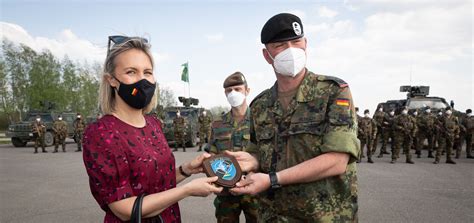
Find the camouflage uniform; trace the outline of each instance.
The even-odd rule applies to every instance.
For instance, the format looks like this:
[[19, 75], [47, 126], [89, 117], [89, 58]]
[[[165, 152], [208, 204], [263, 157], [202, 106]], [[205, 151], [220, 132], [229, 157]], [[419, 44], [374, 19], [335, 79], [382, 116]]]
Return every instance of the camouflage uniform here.
[[383, 134], [382, 146], [378, 157], [380, 158], [384, 156], [382, 155], [387, 152], [386, 147], [389, 141], [389, 137], [391, 140], [392, 145], [391, 146], [393, 152], [394, 134], [393, 125], [395, 117], [396, 116], [386, 115], [384, 117], [383, 126], [384, 136]]
[[416, 150], [417, 148], [416, 154], [417, 154], [419, 158], [421, 155], [421, 151], [423, 147], [423, 143], [426, 138], [428, 142], [428, 157], [430, 158], [434, 158], [432, 154], [434, 146], [435, 141], [435, 125], [436, 117], [433, 113], [424, 112], [418, 116], [418, 130], [417, 139], [418, 137], [417, 143]]
[[76, 152], [82, 151], [82, 143], [84, 130], [86, 126], [86, 125], [82, 118], [76, 118], [76, 119], [73, 124], [74, 128], [74, 136], [76, 140], [77, 144], [77, 148]]
[[34, 143], [35, 152], [33, 153], [37, 153], [38, 146], [41, 146], [43, 154], [44, 153], [48, 152], [45, 149], [45, 143], [44, 138], [46, 131], [46, 127], [43, 122], [39, 121], [34, 121], [31, 125], [33, 136], [34, 140], [35, 138], [35, 145]]
[[435, 159], [435, 163], [439, 163], [442, 151], [442, 150], [446, 150], [446, 162], [456, 164], [451, 158], [451, 154], [455, 138], [459, 136], [459, 123], [457, 118], [452, 114], [448, 116], [447, 115], [441, 116], [439, 120], [439, 124], [438, 128], [440, 133], [439, 138], [439, 144], [436, 152]]
[[406, 158], [406, 163], [413, 163], [410, 152], [411, 146], [416, 133], [416, 122], [412, 116], [402, 114], [397, 116], [394, 120], [394, 147], [392, 150], [392, 163], [396, 163], [395, 162], [399, 156], [400, 150], [402, 146], [405, 152]]
[[333, 152], [347, 153], [351, 157], [344, 174], [307, 183], [287, 185], [273, 191], [274, 196], [268, 196], [268, 192], [259, 193], [259, 221], [264, 222], [356, 222], [358, 209], [357, 196], [357, 174], [355, 161], [357, 160], [360, 150], [360, 146], [356, 136], [356, 117], [350, 91], [347, 84], [338, 78], [320, 75], [307, 71], [303, 80], [295, 96], [291, 101], [286, 112], [278, 100], [277, 83], [270, 89], [266, 90], [254, 99], [251, 105], [251, 124], [250, 131], [251, 141], [247, 151], [256, 154], [258, 158], [260, 172], [267, 173], [286, 169], [326, 153]]
[[[378, 110], [374, 113], [373, 119], [376, 123], [377, 128], [376, 131], [376, 136], [374, 137], [374, 141], [372, 149], [372, 153], [373, 155], [376, 151], [378, 144], [378, 143], [381, 139], [382, 141], [384, 136], [383, 126], [383, 122], [386, 115], [387, 114], [382, 111], [378, 111]], [[381, 149], [380, 153], [383, 154], [388, 154], [386, 151]]]
[[210, 129], [211, 131], [210, 125], [212, 121], [210, 116], [208, 115], [201, 115], [200, 117], [199, 115], [198, 121], [200, 125], [199, 128], [199, 150], [197, 151], [201, 151], [202, 150], [202, 146], [204, 143], [208, 143], [209, 138], [210, 134]]
[[[250, 137], [249, 131], [250, 121], [250, 110], [248, 108], [244, 119], [239, 123], [233, 119], [231, 112], [226, 113], [222, 116], [222, 120], [213, 122], [211, 130], [210, 148], [209, 152], [216, 154], [223, 152], [224, 150], [237, 151], [243, 151], [247, 147]], [[257, 198], [250, 195], [233, 196], [227, 193], [224, 193], [216, 197], [214, 201], [214, 205], [216, 209], [215, 214], [218, 222], [239, 222], [240, 213], [243, 211], [247, 222], [257, 222], [258, 210], [258, 205]]]
[[185, 137], [185, 121], [184, 117], [180, 116], [176, 116], [173, 120], [174, 134], [175, 143], [175, 147], [174, 151], [177, 151], [178, 145], [181, 145], [183, 149], [183, 152], [186, 152]]
[[368, 117], [364, 117], [359, 120], [358, 129], [358, 137], [360, 141], [360, 153], [358, 162], [360, 162], [364, 148], [367, 144], [367, 155], [368, 161], [369, 163], [373, 163], [372, 158], [372, 153], [371, 149], [373, 146], [374, 139], [377, 133], [377, 125], [375, 121], [372, 118]]
[[63, 120], [55, 120], [53, 124], [53, 130], [55, 134], [54, 143], [55, 141], [55, 146], [54, 153], [57, 152], [58, 152], [58, 147], [61, 143], [63, 152], [66, 152], [66, 149], [65, 140], [67, 136], [67, 123]]
[[471, 148], [472, 150], [472, 145], [473, 141], [472, 140], [474, 137], [474, 116], [468, 116], [463, 119], [463, 125], [466, 129], [465, 138], [464, 138], [466, 142], [466, 157], [469, 158], [473, 158]]
[[465, 116], [460, 115], [462, 116], [457, 116], [458, 120], [459, 124], [458, 122], [459, 134], [455, 137], [454, 141], [453, 148], [455, 152], [455, 158], [459, 160], [460, 156], [462, 148], [462, 142], [465, 137], [466, 132], [466, 128], [464, 125], [462, 120], [466, 119], [465, 118]]

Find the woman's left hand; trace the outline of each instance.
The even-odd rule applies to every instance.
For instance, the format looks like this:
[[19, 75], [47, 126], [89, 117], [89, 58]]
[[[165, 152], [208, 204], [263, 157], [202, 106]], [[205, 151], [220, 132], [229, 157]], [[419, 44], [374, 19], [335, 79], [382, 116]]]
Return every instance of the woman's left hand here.
[[193, 160], [190, 162], [184, 163], [182, 166], [184, 172], [188, 174], [192, 174], [201, 173], [203, 172], [203, 169], [202, 164], [204, 159], [211, 157], [211, 154], [204, 152], [204, 153], [198, 156]]

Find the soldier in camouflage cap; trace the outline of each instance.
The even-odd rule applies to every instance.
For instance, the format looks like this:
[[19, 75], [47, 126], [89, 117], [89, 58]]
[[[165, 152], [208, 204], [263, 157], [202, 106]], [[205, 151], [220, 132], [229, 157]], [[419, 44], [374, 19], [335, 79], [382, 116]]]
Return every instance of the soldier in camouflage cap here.
[[[385, 134], [383, 130], [383, 124], [384, 120], [387, 115], [383, 110], [383, 108], [381, 105], [374, 114], [373, 119], [376, 123], [377, 127], [377, 133], [375, 139], [374, 137], [374, 141], [372, 149], [372, 154], [375, 154], [378, 144], [379, 141], [383, 140], [384, 134]], [[388, 154], [388, 152], [381, 149], [380, 154]]]
[[60, 143], [62, 146], [62, 151], [65, 152], [66, 152], [66, 148], [65, 141], [66, 138], [68, 133], [67, 128], [67, 123], [63, 120], [61, 115], [59, 115], [57, 120], [54, 121], [53, 125], [53, 129], [55, 136], [54, 140], [55, 146], [55, 148], [53, 152], [54, 153], [58, 152], [58, 147]]
[[452, 109], [448, 107], [445, 112], [446, 113], [439, 118], [439, 127], [438, 125], [440, 136], [439, 142], [440, 142], [436, 152], [434, 164], [438, 164], [440, 160], [442, 151], [444, 148], [446, 152], [446, 163], [452, 164], [456, 164], [451, 158], [451, 151], [452, 151], [455, 138], [459, 136], [460, 129], [459, 128], [459, 123], [458, 118], [453, 115], [451, 110]]
[[31, 125], [33, 136], [33, 137], [35, 140], [34, 149], [35, 149], [34, 153], [38, 153], [38, 146], [41, 146], [42, 150], [43, 153], [47, 153], [46, 149], [45, 148], [44, 136], [46, 132], [46, 128], [45, 124], [41, 121], [41, 117], [38, 115], [37, 114], [35, 121], [32, 122]]
[[471, 150], [472, 148], [472, 140], [474, 137], [474, 117], [471, 109], [467, 109], [466, 111], [466, 115], [462, 121], [463, 126], [466, 128], [466, 132], [463, 140], [465, 140], [466, 144], [466, 158], [471, 159], [473, 159], [474, 157]]
[[358, 123], [358, 137], [360, 141], [360, 145], [361, 151], [359, 158], [357, 162], [361, 162], [362, 155], [364, 150], [364, 147], [367, 146], [367, 153], [368, 163], [373, 163], [372, 156], [372, 151], [371, 149], [373, 145], [372, 144], [377, 133], [377, 125], [375, 121], [371, 118], [370, 117], [370, 113], [368, 109], [367, 108], [364, 112], [364, 117], [360, 118], [359, 122]]
[[306, 69], [306, 57], [307, 41], [303, 33], [303, 27], [299, 18], [291, 14], [283, 13], [274, 16], [267, 22], [262, 30], [263, 55], [267, 62], [273, 66], [277, 81], [272, 87], [258, 95], [251, 104], [250, 142], [245, 152], [230, 152], [236, 157], [243, 171], [254, 172], [243, 179], [231, 191], [237, 194], [259, 194], [259, 221], [264, 222], [357, 222], [358, 218], [357, 172], [355, 162], [360, 151], [359, 141], [356, 136], [357, 123], [352, 97], [347, 83], [338, 78], [316, 74]]
[[198, 152], [201, 151], [202, 151], [202, 147], [204, 143], [208, 143], [210, 135], [210, 131], [211, 129], [210, 127], [212, 120], [210, 115], [208, 115], [206, 110], [205, 110], [203, 111], [202, 111], [198, 118], [199, 126], [199, 147]]
[[[250, 139], [249, 126], [250, 128], [250, 110], [246, 101], [246, 97], [249, 93], [249, 89], [245, 78], [243, 74], [239, 72], [238, 71], [226, 78], [223, 85], [227, 99], [232, 108], [230, 111], [222, 115], [221, 120], [212, 122], [210, 146], [209, 152], [213, 154], [223, 153], [225, 151], [242, 151], [246, 149]], [[216, 209], [215, 214], [218, 222], [239, 222], [240, 213], [243, 211], [247, 222], [257, 222], [258, 210], [257, 198], [250, 195], [243, 195], [233, 196], [227, 192], [217, 196], [214, 203]]]
[[402, 112], [402, 114], [398, 115], [394, 120], [393, 126], [394, 136], [394, 146], [392, 150], [392, 158], [391, 163], [394, 164], [399, 156], [400, 149], [403, 149], [405, 151], [406, 159], [406, 163], [414, 164], [411, 158], [410, 150], [412, 145], [413, 139], [415, 136], [417, 130], [416, 127], [416, 122], [414, 118], [408, 114], [408, 110], [406, 107]]
[[435, 115], [431, 113], [431, 111], [430, 107], [426, 107], [424, 112], [423, 112], [418, 116], [418, 120], [417, 125], [418, 123], [417, 146], [416, 145], [417, 150], [416, 153], [418, 158], [420, 158], [424, 140], [427, 139], [428, 143], [428, 157], [430, 158], [434, 158], [433, 154], [433, 150], [435, 142], [435, 127], [436, 117]]
[[78, 152], [82, 151], [82, 147], [83, 135], [86, 125], [83, 118], [80, 113], [77, 113], [77, 116], [73, 124], [74, 130], [74, 136], [76, 140], [77, 144], [77, 148], [76, 152]]
[[178, 110], [176, 114], [176, 116], [173, 120], [174, 135], [175, 145], [173, 152], [174, 151], [178, 151], [178, 146], [182, 146], [183, 150], [183, 152], [186, 152], [185, 137], [185, 129], [186, 125], [184, 117], [182, 117], [182, 116], [179, 110]]

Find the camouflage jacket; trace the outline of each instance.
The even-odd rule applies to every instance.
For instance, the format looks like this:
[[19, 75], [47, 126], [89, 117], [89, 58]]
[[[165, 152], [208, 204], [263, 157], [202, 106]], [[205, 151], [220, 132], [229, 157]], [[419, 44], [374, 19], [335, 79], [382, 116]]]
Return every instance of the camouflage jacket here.
[[250, 125], [250, 108], [248, 108], [244, 119], [238, 123], [238, 122], [234, 120], [230, 111], [223, 115], [221, 120], [213, 122], [211, 127], [210, 152], [215, 153], [219, 153], [225, 150], [236, 151], [243, 151], [247, 146], [250, 139], [249, 129]]
[[173, 123], [174, 131], [183, 131], [184, 133], [185, 127], [185, 121], [184, 117], [180, 116], [181, 117], [176, 116], [173, 120]]
[[387, 115], [384, 116], [383, 127], [384, 129], [389, 131], [393, 131], [394, 129], [394, 124], [395, 116]]
[[358, 123], [359, 135], [365, 137], [375, 138], [375, 137], [377, 133], [377, 126], [376, 121], [369, 117], [364, 117], [360, 119]]
[[447, 116], [445, 115], [440, 118], [441, 126], [441, 131], [445, 133], [443, 135], [446, 137], [455, 138], [459, 136], [460, 131], [458, 118], [453, 115]]
[[425, 112], [418, 116], [418, 126], [421, 131], [433, 131], [434, 125], [435, 125], [436, 117], [434, 114]]
[[[351, 157], [344, 174], [323, 179], [314, 182], [288, 185], [276, 190], [273, 199], [267, 197], [264, 193], [260, 194], [260, 204], [268, 204], [278, 213], [286, 218], [297, 219], [314, 222], [339, 220], [340, 221], [353, 221], [357, 216], [357, 174], [355, 162], [360, 150], [360, 143], [356, 136], [356, 116], [351, 94], [347, 84], [338, 78], [328, 76], [318, 75], [308, 71], [299, 87], [297, 92], [285, 113], [278, 99], [277, 83], [270, 89], [266, 90], [256, 97], [251, 105], [250, 142], [247, 151], [257, 155], [261, 172], [280, 171], [314, 158], [325, 153], [334, 152], [347, 153]], [[272, 166], [272, 154], [275, 149], [276, 163]], [[260, 219], [264, 222], [272, 218]]]
[[414, 118], [408, 114], [406, 115], [401, 114], [395, 117], [393, 125], [394, 125], [394, 133], [414, 137], [417, 131], [416, 122]]
[[86, 126], [85, 121], [84, 123], [83, 119], [76, 119], [73, 124], [74, 128], [74, 132], [77, 133], [83, 133]]
[[386, 115], [386, 113], [378, 111], [376, 111], [373, 117], [373, 119], [376, 123], [377, 127], [381, 128], [383, 126], [383, 122]]
[[38, 134], [39, 136], [43, 135], [46, 131], [46, 127], [43, 122], [39, 121], [41, 122], [33, 121], [33, 123], [31, 125], [32, 131], [34, 134]]
[[466, 129], [466, 134], [472, 134], [470, 135], [474, 134], [474, 116], [469, 116], [471, 117], [466, 116], [463, 120], [463, 124]]
[[200, 127], [200, 131], [207, 132], [210, 127], [212, 121], [210, 116], [209, 115], [203, 116], [205, 115], [200, 115], [198, 119], [199, 125], [200, 123], [199, 129]]
[[56, 132], [54, 133], [62, 136], [66, 136], [67, 134], [67, 123], [63, 120], [55, 120], [53, 124], [53, 131]]

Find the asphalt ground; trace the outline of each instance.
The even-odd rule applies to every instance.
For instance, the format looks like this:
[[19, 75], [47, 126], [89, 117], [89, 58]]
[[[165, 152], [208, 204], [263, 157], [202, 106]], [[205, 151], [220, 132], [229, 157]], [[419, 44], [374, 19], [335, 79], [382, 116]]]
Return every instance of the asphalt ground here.
[[[474, 216], [474, 159], [466, 159], [464, 152], [461, 159], [456, 160], [457, 165], [446, 164], [444, 158], [439, 165], [432, 164], [433, 159], [426, 158], [425, 152], [422, 159], [414, 158], [415, 164], [406, 164], [403, 157], [395, 164], [389, 164], [390, 159], [388, 154], [383, 158], [374, 158], [376, 163], [368, 164], [365, 160], [358, 165], [359, 193], [359, 222], [473, 222]], [[34, 154], [31, 142], [26, 148], [15, 148], [10, 144], [0, 145], [0, 222], [102, 222], [104, 214], [91, 195], [88, 184], [88, 179], [83, 165], [81, 153], [73, 152], [77, 147], [71, 140], [67, 145], [67, 152], [51, 153], [52, 147], [46, 149], [50, 152]], [[215, 222], [213, 202], [214, 195], [204, 198], [194, 197], [187, 198], [179, 202], [181, 210], [183, 222]], [[188, 148], [188, 152], [174, 152], [178, 165], [197, 156], [196, 148]], [[201, 177], [205, 175], [192, 176]]]

